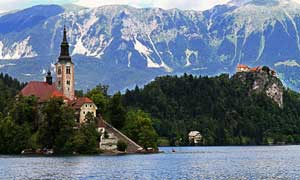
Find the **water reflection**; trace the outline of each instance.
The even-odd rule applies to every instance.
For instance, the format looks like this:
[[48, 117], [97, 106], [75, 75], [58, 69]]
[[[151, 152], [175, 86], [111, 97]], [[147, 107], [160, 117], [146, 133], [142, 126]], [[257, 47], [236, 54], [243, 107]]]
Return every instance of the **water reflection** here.
[[166, 152], [162, 154], [146, 155], [109, 156], [51, 157], [33, 157], [11, 156], [0, 156], [0, 179], [92, 179], [188, 179], [284, 179], [300, 179], [300, 146], [279, 146], [277, 147], [181, 147], [175, 148], [175, 153], [172, 152], [172, 148], [160, 148]]

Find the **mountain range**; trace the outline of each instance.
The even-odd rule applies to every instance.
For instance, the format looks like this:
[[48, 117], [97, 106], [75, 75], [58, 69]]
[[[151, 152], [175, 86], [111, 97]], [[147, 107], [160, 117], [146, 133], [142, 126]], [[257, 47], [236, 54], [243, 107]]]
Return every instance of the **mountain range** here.
[[293, 0], [233, 0], [227, 4], [215, 6], [214, 8], [204, 11], [191, 11], [175, 9], [166, 10], [158, 8], [135, 8], [128, 6], [116, 5], [93, 8], [87, 8], [70, 4], [62, 6], [54, 5], [41, 5], [0, 15], [0, 71], [11, 75], [23, 81], [42, 80], [47, 70], [52, 70], [59, 54], [63, 25], [67, 27], [71, 53], [75, 64], [76, 78], [76, 88], [86, 90], [92, 88], [99, 83], [109, 85], [111, 93], [117, 91], [132, 88], [136, 85], [143, 85], [157, 77], [168, 74], [175, 75], [186, 73], [211, 76], [223, 73], [234, 74], [237, 64], [246, 64], [250, 66], [266, 65], [276, 70], [279, 76], [287, 87], [296, 90], [300, 90], [300, 57], [300, 4]]

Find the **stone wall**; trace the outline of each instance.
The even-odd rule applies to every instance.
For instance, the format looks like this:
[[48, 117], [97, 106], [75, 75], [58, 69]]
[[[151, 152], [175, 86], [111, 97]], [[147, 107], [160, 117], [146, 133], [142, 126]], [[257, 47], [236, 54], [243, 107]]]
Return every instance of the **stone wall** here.
[[136, 143], [121, 132], [115, 128], [105, 121], [103, 120], [99, 120], [102, 121], [102, 126], [106, 126], [104, 128], [106, 132], [110, 135], [114, 134], [113, 135], [114, 137], [118, 139], [118, 141], [122, 141], [126, 143], [128, 146], [126, 150], [127, 153], [133, 153], [137, 152], [140, 148], [141, 149], [143, 148]]

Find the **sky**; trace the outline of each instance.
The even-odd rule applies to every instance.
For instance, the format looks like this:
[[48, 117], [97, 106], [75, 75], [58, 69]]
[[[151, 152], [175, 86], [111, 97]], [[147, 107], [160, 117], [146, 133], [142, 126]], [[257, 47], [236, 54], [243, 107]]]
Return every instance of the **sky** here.
[[96, 7], [104, 5], [123, 4], [132, 6], [137, 7], [159, 7], [164, 9], [168, 9], [175, 8], [187, 10], [205, 10], [219, 4], [223, 4], [228, 2], [231, 0], [0, 0], [0, 13], [14, 10], [18, 9], [22, 9], [36, 5], [41, 4], [61, 4], [72, 3], [83, 6], [90, 7]]

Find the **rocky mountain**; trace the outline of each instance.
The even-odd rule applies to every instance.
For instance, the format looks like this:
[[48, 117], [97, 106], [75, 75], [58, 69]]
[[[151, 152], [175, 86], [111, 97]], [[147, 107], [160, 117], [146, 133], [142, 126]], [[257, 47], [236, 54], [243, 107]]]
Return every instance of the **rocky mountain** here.
[[76, 84], [78, 89], [84, 89], [91, 88], [99, 83], [109, 84], [112, 92], [118, 90], [122, 90], [146, 83], [158, 76], [168, 74], [181, 74], [185, 72], [197, 75], [215, 75], [221, 73], [234, 73], [236, 65], [240, 63], [247, 64], [251, 66], [266, 65], [274, 68], [287, 86], [296, 90], [300, 88], [299, 74], [300, 60], [300, 40], [299, 36], [300, 18], [300, 4], [293, 0], [233, 0], [226, 5], [217, 6], [209, 10], [201, 12], [195, 11], [182, 11], [177, 9], [165, 10], [157, 8], [148, 8], [140, 9], [127, 6], [106, 6], [90, 9], [72, 5], [59, 6], [55, 5], [43, 6], [37, 6], [0, 16], [0, 71], [10, 74], [24, 81], [43, 78], [43, 73], [55, 62], [59, 52], [59, 47], [62, 36], [62, 28], [64, 24], [67, 26], [71, 52], [76, 66]]

